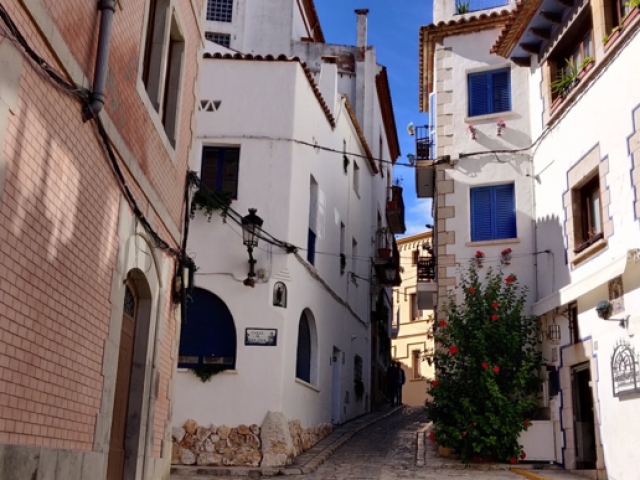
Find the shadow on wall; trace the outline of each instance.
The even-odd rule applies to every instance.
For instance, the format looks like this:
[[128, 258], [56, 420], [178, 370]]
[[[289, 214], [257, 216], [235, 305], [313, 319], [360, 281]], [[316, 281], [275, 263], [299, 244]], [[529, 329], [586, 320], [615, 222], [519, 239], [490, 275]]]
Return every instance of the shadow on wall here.
[[[475, 177], [485, 169], [487, 165], [492, 163], [501, 164], [515, 174], [523, 176], [529, 174], [531, 167], [531, 163], [527, 155], [487, 154], [471, 157], [476, 161], [460, 163], [455, 170], [471, 178]], [[502, 146], [496, 148], [504, 148], [504, 144]]]
[[564, 222], [556, 215], [550, 215], [536, 221], [537, 249], [538, 252], [544, 252], [548, 250], [551, 253], [538, 253], [537, 258], [538, 284], [538, 298], [541, 299], [561, 289], [570, 283], [570, 271], [565, 259], [565, 241], [562, 223]]

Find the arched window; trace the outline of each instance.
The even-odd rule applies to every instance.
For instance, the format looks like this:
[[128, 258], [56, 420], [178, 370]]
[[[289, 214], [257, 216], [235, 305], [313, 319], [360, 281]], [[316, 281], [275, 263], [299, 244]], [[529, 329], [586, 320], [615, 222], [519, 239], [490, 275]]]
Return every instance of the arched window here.
[[274, 284], [273, 299], [273, 305], [279, 307], [286, 308], [287, 304], [287, 289], [286, 285], [282, 282], [278, 282]]
[[194, 288], [192, 296], [192, 301], [187, 304], [187, 316], [182, 325], [179, 352], [178, 367], [192, 367], [203, 364], [218, 364], [232, 370], [235, 366], [237, 341], [235, 325], [231, 313], [224, 302], [216, 295], [204, 289]]
[[315, 321], [312, 313], [307, 308], [301, 315], [299, 325], [296, 364], [296, 377], [308, 383], [315, 383], [317, 372], [317, 339]]

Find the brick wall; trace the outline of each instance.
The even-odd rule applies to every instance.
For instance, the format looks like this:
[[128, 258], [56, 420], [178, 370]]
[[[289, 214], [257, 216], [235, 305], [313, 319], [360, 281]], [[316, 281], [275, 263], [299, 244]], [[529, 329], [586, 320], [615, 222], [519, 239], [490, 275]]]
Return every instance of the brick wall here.
[[[95, 425], [103, 394], [103, 358], [112, 309], [110, 295], [118, 253], [118, 217], [121, 191], [91, 122], [82, 123], [79, 102], [52, 85], [25, 59], [21, 67], [15, 107], [8, 110], [0, 168], [5, 161], [5, 179], [0, 169], [0, 271], [0, 442], [76, 450], [93, 449]], [[123, 156], [119, 158], [129, 185], [143, 212], [149, 215], [165, 240], [172, 239], [171, 231], [181, 223], [182, 193], [192, 137], [192, 116], [201, 42], [195, 14], [202, 11], [202, 0], [176, 0], [186, 39], [184, 81], [182, 91], [180, 124], [174, 161], [162, 141], [136, 88], [145, 2], [119, 2], [114, 22], [105, 113], [123, 140], [112, 140]], [[92, 78], [99, 24], [95, 1], [9, 0], [2, 2], [33, 48], [58, 70], [73, 73], [75, 64], [86, 78]], [[170, 410], [170, 387], [177, 320], [168, 294], [162, 303], [158, 390], [154, 418], [154, 455], [159, 457]], [[55, 48], [54, 34], [38, 23], [48, 16], [71, 54]]]

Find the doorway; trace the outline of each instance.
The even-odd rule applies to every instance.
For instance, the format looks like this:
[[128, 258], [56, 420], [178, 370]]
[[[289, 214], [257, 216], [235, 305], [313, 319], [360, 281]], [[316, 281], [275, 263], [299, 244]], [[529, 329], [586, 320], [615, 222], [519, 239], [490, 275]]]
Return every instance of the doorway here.
[[332, 363], [332, 392], [331, 415], [332, 423], [338, 426], [341, 422], [341, 368], [341, 351], [336, 347], [333, 348]]
[[587, 362], [572, 367], [571, 372], [573, 407], [574, 428], [576, 452], [576, 469], [595, 469], [597, 459], [595, 433], [595, 424], [593, 408], [593, 396], [591, 384], [591, 377], [589, 363]]

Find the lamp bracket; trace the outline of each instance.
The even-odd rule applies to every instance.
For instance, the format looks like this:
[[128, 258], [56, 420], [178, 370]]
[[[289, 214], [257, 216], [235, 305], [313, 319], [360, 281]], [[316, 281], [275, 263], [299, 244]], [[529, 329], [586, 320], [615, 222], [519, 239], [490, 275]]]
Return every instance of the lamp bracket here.
[[630, 315], [627, 315], [623, 318], [613, 318], [603, 319], [601, 320], [610, 321], [615, 321], [619, 322], [619, 326], [622, 328], [628, 328], [629, 318], [630, 320]]

